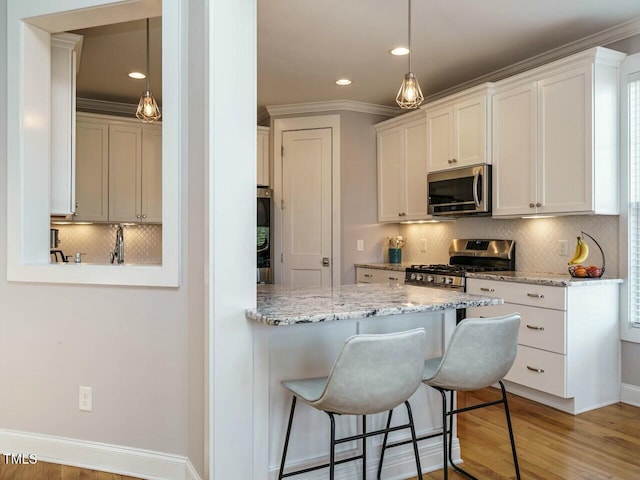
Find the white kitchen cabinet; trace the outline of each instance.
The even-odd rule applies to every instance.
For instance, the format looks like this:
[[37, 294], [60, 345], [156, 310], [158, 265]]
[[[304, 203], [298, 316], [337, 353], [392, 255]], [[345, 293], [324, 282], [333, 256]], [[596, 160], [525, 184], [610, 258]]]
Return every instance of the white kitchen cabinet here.
[[598, 47], [496, 83], [496, 95], [492, 98], [493, 120], [492, 158], [493, 162], [493, 217], [507, 217], [537, 214], [618, 214], [617, 124], [618, 120], [618, 67], [626, 55]]
[[427, 208], [427, 187], [426, 178], [427, 172], [425, 155], [426, 145], [425, 115], [420, 111], [392, 119], [376, 125], [377, 133], [378, 214], [378, 222], [395, 222], [424, 219], [428, 217]]
[[356, 267], [356, 281], [358, 284], [371, 283], [389, 283], [395, 285], [404, 285], [405, 283], [404, 269], [400, 271], [362, 267]]
[[492, 162], [488, 154], [490, 142], [490, 113], [489, 102], [491, 90], [491, 84], [486, 84], [451, 96], [425, 106], [427, 127], [427, 163], [429, 172], [445, 170], [453, 168]]
[[521, 313], [521, 322], [516, 360], [505, 378], [508, 391], [574, 414], [579, 413], [619, 401], [620, 387], [618, 321], [618, 295], [619, 285], [615, 283], [597, 283], [563, 287], [467, 278], [467, 293], [490, 295], [505, 299], [503, 305], [467, 309], [467, 317], [484, 317], [504, 315], [516, 312]]
[[264, 186], [268, 187], [270, 183], [269, 180], [270, 176], [269, 147], [269, 127], [258, 127], [257, 128], [257, 170], [256, 168], [257, 176], [257, 186]]
[[82, 45], [83, 36], [65, 33], [51, 36], [51, 142], [50, 211], [51, 215], [66, 216], [75, 213], [75, 178], [76, 174], [75, 157], [75, 123], [76, 76], [78, 67], [78, 59]]
[[108, 177], [109, 171], [109, 129], [107, 124], [102, 121], [84, 117], [79, 113], [76, 125], [76, 171], [75, 184], [76, 200], [74, 220], [79, 221], [104, 222], [108, 221], [109, 189], [109, 181]]
[[80, 221], [98, 221], [144, 223], [162, 223], [162, 126], [157, 124], [143, 125], [137, 120], [112, 116], [78, 113], [77, 164], [78, 175], [76, 180], [77, 200], [77, 214], [73, 219]]

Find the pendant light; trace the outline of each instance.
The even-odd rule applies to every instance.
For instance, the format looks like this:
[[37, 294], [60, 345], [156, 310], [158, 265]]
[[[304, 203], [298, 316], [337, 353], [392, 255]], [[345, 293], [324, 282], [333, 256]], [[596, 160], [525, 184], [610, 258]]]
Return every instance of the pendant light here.
[[416, 109], [423, 102], [424, 98], [417, 79], [412, 71], [411, 54], [411, 0], [408, 0], [408, 21], [409, 67], [409, 71], [406, 75], [398, 92], [396, 99], [397, 104], [403, 109]]
[[140, 98], [136, 113], [136, 117], [145, 123], [152, 123], [161, 119], [161, 112], [154, 97], [153, 96], [150, 91], [149, 70], [149, 20], [147, 17], [146, 22], [146, 90]]

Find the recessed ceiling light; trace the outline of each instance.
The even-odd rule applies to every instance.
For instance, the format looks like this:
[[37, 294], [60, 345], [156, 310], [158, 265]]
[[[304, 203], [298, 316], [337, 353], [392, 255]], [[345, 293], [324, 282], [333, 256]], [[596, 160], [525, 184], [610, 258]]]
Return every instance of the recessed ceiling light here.
[[397, 56], [403, 56], [408, 54], [409, 53], [409, 49], [405, 47], [396, 47], [390, 51], [391, 54]]
[[344, 78], [345, 79], [340, 79], [335, 82], [337, 85], [344, 86], [349, 85], [353, 82], [351, 80]]
[[146, 75], [140, 72], [131, 72], [127, 75], [130, 77], [136, 79], [142, 79], [146, 78]]

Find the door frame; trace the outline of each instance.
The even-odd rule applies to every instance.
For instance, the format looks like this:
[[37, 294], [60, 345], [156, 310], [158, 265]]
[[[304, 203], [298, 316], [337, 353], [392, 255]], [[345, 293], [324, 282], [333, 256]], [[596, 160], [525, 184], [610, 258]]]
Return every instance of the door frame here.
[[331, 188], [332, 212], [332, 237], [331, 241], [332, 275], [332, 286], [341, 285], [341, 197], [340, 170], [341, 166], [340, 155], [340, 115], [328, 115], [288, 118], [278, 118], [273, 120], [272, 127], [273, 134], [271, 156], [273, 160], [273, 192], [274, 246], [273, 261], [274, 283], [282, 284], [282, 264], [281, 260], [282, 248], [282, 192], [283, 185], [282, 176], [282, 158], [280, 153], [282, 148], [282, 136], [284, 131], [330, 128], [332, 140], [332, 183]]

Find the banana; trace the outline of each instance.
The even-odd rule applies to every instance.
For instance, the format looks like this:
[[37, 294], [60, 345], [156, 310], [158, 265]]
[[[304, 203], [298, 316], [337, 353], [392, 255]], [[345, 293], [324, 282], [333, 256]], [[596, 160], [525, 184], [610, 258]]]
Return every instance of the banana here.
[[587, 258], [589, 254], [589, 248], [587, 244], [583, 240], [581, 237], [577, 237], [577, 243], [575, 251], [573, 257], [569, 260], [568, 265], [573, 265], [583, 263]]

